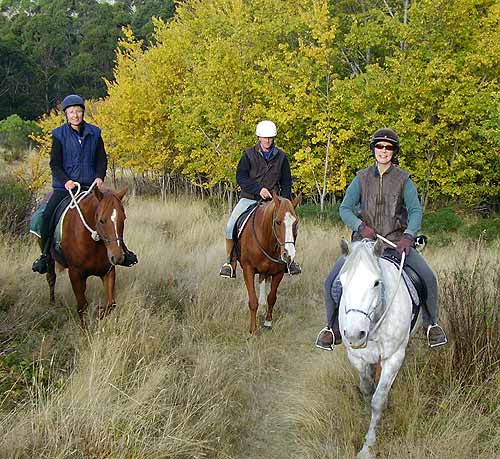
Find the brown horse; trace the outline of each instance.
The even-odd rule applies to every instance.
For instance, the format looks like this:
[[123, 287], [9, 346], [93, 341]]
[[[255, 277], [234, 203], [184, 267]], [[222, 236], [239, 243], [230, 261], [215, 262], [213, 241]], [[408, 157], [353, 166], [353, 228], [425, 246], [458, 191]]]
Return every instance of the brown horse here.
[[243, 230], [238, 242], [240, 257], [240, 265], [242, 269], [249, 299], [250, 317], [250, 334], [255, 335], [257, 330], [256, 315], [259, 303], [256, 293], [254, 279], [255, 274], [259, 274], [260, 290], [260, 303], [265, 305], [265, 281], [271, 279], [271, 288], [267, 298], [267, 312], [264, 327], [271, 328], [273, 307], [276, 301], [278, 287], [283, 277], [286, 265], [292, 262], [295, 256], [295, 242], [298, 219], [295, 209], [300, 200], [300, 194], [292, 202], [273, 193], [273, 200], [261, 203], [256, 209]]
[[[50, 257], [47, 276], [50, 292], [50, 303], [55, 304], [54, 290], [56, 281], [56, 275], [55, 264], [60, 268], [67, 269], [76, 299], [81, 323], [85, 328], [85, 317], [87, 312], [88, 304], [85, 294], [87, 277], [92, 276], [99, 276], [103, 283], [105, 294], [105, 307], [98, 307], [98, 317], [101, 318], [116, 306], [115, 301], [115, 265], [122, 262], [124, 257], [123, 240], [123, 234], [125, 215], [122, 200], [127, 191], [127, 187], [116, 193], [110, 190], [99, 190], [97, 187], [79, 202], [79, 207], [88, 228], [84, 224], [80, 215], [76, 208], [69, 209], [63, 221], [61, 246], [63, 258], [59, 257], [57, 253], [53, 252]], [[89, 228], [97, 233], [96, 242], [92, 236]]]

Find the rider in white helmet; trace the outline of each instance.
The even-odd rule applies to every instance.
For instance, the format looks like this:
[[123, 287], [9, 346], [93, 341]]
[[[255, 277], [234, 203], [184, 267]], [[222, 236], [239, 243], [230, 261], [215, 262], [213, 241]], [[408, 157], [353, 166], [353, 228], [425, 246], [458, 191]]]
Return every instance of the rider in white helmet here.
[[[222, 277], [231, 278], [236, 278], [236, 258], [233, 251], [234, 246], [233, 235], [233, 230], [238, 217], [250, 206], [260, 200], [272, 199], [272, 190], [288, 199], [291, 199], [292, 180], [289, 162], [285, 153], [274, 144], [274, 140], [277, 134], [277, 127], [272, 121], [264, 120], [258, 123], [256, 127], [256, 134], [258, 141], [255, 145], [245, 150], [238, 164], [236, 175], [237, 182], [241, 189], [240, 199], [233, 210], [227, 223], [225, 232], [227, 260], [222, 266], [219, 273]], [[300, 266], [294, 261], [289, 268], [289, 274], [299, 274], [301, 270]]]

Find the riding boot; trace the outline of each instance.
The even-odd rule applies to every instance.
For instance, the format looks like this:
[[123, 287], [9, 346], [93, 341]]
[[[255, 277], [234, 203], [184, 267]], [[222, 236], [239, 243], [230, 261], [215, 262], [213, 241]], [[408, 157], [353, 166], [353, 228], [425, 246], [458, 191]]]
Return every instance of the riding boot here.
[[234, 241], [231, 239], [226, 239], [226, 247], [227, 261], [221, 266], [219, 274], [221, 277], [230, 278], [236, 278], [236, 260], [233, 254], [234, 252]]
[[119, 265], [126, 267], [130, 267], [138, 263], [138, 258], [136, 254], [128, 249], [124, 242], [123, 243], [124, 258], [123, 260]]
[[437, 322], [437, 307], [432, 310], [427, 304], [422, 305], [424, 309], [423, 311], [424, 325], [423, 329], [428, 341], [428, 346], [431, 348], [438, 347], [447, 344], [448, 340], [445, 332], [441, 326]]
[[32, 267], [32, 271], [42, 274], [46, 274], [48, 271], [48, 261], [51, 241], [49, 236], [48, 238], [44, 231], [41, 231], [41, 238], [42, 252], [40, 256], [33, 262]]
[[315, 345], [322, 350], [333, 351], [335, 345], [341, 344], [342, 340], [339, 327], [338, 317], [338, 313], [336, 313], [333, 323], [323, 328], [319, 333], [317, 337]]

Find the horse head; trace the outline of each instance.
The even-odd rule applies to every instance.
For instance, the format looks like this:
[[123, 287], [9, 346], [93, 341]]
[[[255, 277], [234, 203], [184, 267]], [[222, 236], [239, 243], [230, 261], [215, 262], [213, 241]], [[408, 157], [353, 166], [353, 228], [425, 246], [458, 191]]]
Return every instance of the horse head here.
[[301, 199], [301, 194], [298, 195], [291, 201], [285, 198], [278, 196], [274, 191], [272, 195], [273, 197], [274, 208], [273, 217], [273, 233], [280, 247], [280, 259], [286, 263], [291, 263], [294, 259], [296, 254], [295, 241], [297, 235], [298, 221], [298, 217], [295, 210]]
[[121, 263], [124, 258], [123, 238], [124, 222], [126, 218], [122, 200], [129, 189], [126, 187], [115, 193], [110, 190], [102, 191], [95, 187], [94, 190], [94, 195], [97, 199], [98, 203], [95, 212], [96, 229], [100, 239], [105, 244], [109, 261], [113, 265]]
[[342, 240], [341, 245], [342, 252], [346, 259], [339, 276], [343, 291], [340, 304], [340, 313], [339, 318], [342, 335], [352, 349], [361, 349], [367, 346], [371, 326], [375, 323], [378, 309], [382, 300], [382, 275], [378, 260], [383, 253], [384, 247], [381, 241], [376, 242], [365, 240], [352, 243], [351, 248], [346, 241]]

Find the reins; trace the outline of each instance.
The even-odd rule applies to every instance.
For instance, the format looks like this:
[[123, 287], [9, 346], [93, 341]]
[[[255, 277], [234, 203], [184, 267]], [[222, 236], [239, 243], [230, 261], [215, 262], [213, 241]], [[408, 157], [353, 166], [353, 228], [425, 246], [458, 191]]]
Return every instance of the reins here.
[[[398, 281], [392, 297], [389, 303], [385, 303], [387, 304], [381, 316], [373, 326], [370, 331], [373, 333], [378, 329], [389, 310], [392, 304], [399, 289], [402, 273], [403, 267], [405, 260], [406, 255], [404, 250], [401, 257], [401, 261], [398, 272]], [[360, 309], [354, 308], [345, 311], [346, 316], [350, 312], [357, 312], [365, 316], [372, 322], [373, 322], [371, 315], [377, 308], [377, 306], [382, 302], [378, 302], [373, 309], [367, 312]], [[397, 246], [393, 242], [378, 234], [377, 233], [377, 238], [378, 238], [387, 244], [395, 248]], [[383, 297], [382, 293], [380, 297]], [[383, 282], [382, 285], [383, 288]]]
[[[404, 264], [406, 256], [405, 252], [403, 250], [401, 257], [401, 261], [398, 272], [398, 281], [391, 300], [387, 305], [384, 311], [378, 321], [374, 325], [371, 332], [375, 332], [378, 329], [389, 310], [392, 304], [399, 289]], [[381, 240], [394, 248], [396, 247], [396, 244], [389, 240], [378, 234], [377, 233], [377, 237]]]
[[[259, 249], [266, 258], [275, 263], [289, 266], [289, 263], [279, 259], [275, 258], [269, 254], [267, 252], [263, 247], [259, 241], [255, 229], [255, 220], [257, 209], [256, 209], [252, 216], [252, 234], [255, 241]], [[276, 219], [274, 210], [273, 209], [272, 220], [272, 232], [273, 236], [280, 247], [284, 246], [288, 243], [295, 244], [295, 242], [290, 242], [285, 240], [282, 244], [278, 236], [276, 231], [275, 226]]]
[[81, 186], [79, 182], [74, 182], [76, 187], [78, 188], [76, 194], [73, 194], [72, 190], [68, 190], [71, 197], [72, 202], [69, 206], [70, 209], [76, 208], [82, 222], [85, 228], [90, 232], [92, 239], [97, 243], [101, 238], [97, 231], [92, 229], [87, 223], [80, 208], [79, 203], [84, 198], [89, 195], [95, 185], [96, 182], [94, 181], [87, 191], [85, 191], [80, 194]]
[[[76, 208], [82, 222], [85, 228], [90, 232], [92, 239], [96, 242], [101, 240], [105, 243], [107, 243], [115, 241], [119, 241], [123, 242], [123, 238], [119, 237], [113, 238], [107, 238], [100, 234], [99, 234], [97, 230], [93, 230], [87, 223], [80, 208], [79, 203], [86, 197], [90, 194], [96, 183], [95, 180], [87, 191], [81, 192], [81, 186], [79, 182], [74, 182], [78, 190], [74, 195], [72, 190], [68, 190], [71, 197], [72, 202], [69, 206], [70, 209]], [[99, 223], [97, 222], [96, 226], [99, 226]]]

